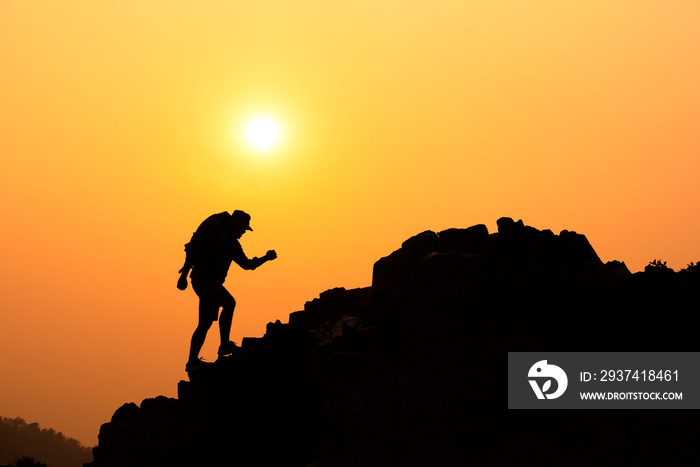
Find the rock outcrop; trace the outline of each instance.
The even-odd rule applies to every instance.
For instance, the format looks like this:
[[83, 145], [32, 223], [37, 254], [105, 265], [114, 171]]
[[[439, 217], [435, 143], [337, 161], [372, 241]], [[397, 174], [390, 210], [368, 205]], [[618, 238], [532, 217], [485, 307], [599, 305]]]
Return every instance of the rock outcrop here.
[[190, 381], [179, 382], [177, 400], [160, 397], [123, 405], [101, 429], [92, 466], [346, 466], [566, 465], [575, 461], [585, 466], [605, 460], [634, 465], [655, 462], [670, 465], [661, 449], [700, 457], [700, 451], [688, 434], [668, 427], [693, 426], [699, 419], [693, 412], [673, 415], [663, 411], [507, 411], [506, 356], [508, 351], [695, 351], [700, 275], [693, 272], [658, 274], [655, 270], [633, 274], [618, 260], [603, 264], [584, 235], [563, 230], [559, 235], [501, 217], [497, 233], [490, 234], [484, 225], [419, 234], [405, 241], [400, 249], [375, 262], [371, 288], [328, 290], [289, 317], [289, 323], [269, 323], [264, 338], [244, 338], [241, 352], [190, 374]]

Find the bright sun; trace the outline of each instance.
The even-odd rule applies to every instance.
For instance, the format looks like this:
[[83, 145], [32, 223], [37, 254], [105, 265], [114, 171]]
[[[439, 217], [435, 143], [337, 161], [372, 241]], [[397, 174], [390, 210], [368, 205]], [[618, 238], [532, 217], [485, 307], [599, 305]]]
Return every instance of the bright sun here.
[[261, 151], [265, 151], [273, 149], [279, 142], [281, 135], [281, 130], [279, 124], [272, 118], [265, 116], [258, 116], [249, 120], [245, 126], [244, 131], [244, 137], [247, 144], [254, 149]]

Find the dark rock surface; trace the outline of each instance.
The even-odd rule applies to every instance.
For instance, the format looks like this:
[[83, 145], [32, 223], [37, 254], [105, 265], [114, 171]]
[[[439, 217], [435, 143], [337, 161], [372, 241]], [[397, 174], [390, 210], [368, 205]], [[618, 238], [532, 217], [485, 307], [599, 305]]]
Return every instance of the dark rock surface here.
[[241, 352], [190, 374], [190, 381], [180, 381], [177, 400], [161, 397], [123, 405], [101, 429], [92, 466], [452, 466], [479, 465], [589, 465], [614, 462], [618, 465], [683, 465], [687, 459], [700, 461], [695, 432], [700, 417], [693, 411], [507, 411], [506, 357], [508, 351], [697, 351], [699, 273], [650, 270], [632, 275], [620, 261], [603, 264], [584, 235], [566, 231], [541, 231], [508, 218], [500, 218], [497, 233], [490, 234], [484, 225], [419, 234], [405, 241], [400, 249], [374, 263], [372, 287], [349, 290], [339, 288], [326, 291], [289, 317], [289, 324], [269, 323], [264, 338], [244, 338]]

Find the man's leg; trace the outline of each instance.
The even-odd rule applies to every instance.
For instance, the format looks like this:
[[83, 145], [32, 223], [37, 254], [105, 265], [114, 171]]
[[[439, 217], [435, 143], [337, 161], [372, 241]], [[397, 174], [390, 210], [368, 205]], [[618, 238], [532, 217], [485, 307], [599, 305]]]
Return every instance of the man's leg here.
[[197, 328], [195, 330], [192, 336], [189, 357], [189, 362], [195, 362], [199, 358], [199, 354], [204, 343], [206, 338], [207, 333], [213, 322], [212, 320], [200, 316]]
[[199, 316], [198, 325], [192, 336], [188, 363], [193, 363], [197, 361], [208, 332], [212, 324], [217, 318], [219, 308], [216, 287], [206, 283], [203, 284], [193, 281], [192, 286], [199, 298]]
[[219, 319], [219, 327], [221, 342], [222, 346], [228, 343], [230, 339], [230, 333], [233, 315], [236, 304], [235, 300], [226, 289], [222, 287], [223, 290], [222, 295], [222, 310]]

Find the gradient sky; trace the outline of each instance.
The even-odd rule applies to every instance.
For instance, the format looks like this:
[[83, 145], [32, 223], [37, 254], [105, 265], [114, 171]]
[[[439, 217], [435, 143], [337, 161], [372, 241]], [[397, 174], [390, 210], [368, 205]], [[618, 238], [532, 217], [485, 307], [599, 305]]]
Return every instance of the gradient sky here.
[[[279, 259], [252, 272], [233, 267], [226, 284], [237, 300], [232, 337], [261, 336], [268, 321], [283, 320], [327, 288], [369, 286], [373, 263], [416, 233], [484, 223], [494, 232], [497, 218], [508, 215], [540, 229], [574, 230], [587, 236], [603, 261], [622, 260], [635, 272], [657, 258], [677, 270], [700, 258], [700, 224], [696, 209], [700, 202], [700, 2], [644, 0], [508, 0], [380, 1], [262, 0], [248, 3], [228, 1], [4, 1], [0, 2], [0, 392], [0, 416], [21, 417], [94, 446], [99, 428], [121, 404], [159, 395], [175, 397], [197, 316], [195, 293], [175, 289], [185, 244], [200, 221], [212, 213], [242, 209], [250, 213], [254, 230], [241, 238], [245, 252], [254, 257], [276, 248]], [[278, 149], [262, 156], [242, 145], [239, 135], [246, 118], [259, 112], [277, 117], [286, 132]], [[202, 353], [213, 361], [218, 337], [213, 329]]]

